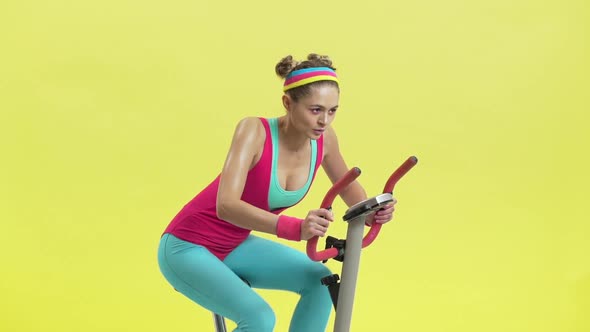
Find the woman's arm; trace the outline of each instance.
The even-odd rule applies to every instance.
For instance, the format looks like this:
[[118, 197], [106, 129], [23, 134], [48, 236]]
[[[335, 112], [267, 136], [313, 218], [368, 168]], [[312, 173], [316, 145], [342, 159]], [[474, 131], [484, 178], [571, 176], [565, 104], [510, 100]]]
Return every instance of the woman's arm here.
[[[334, 183], [340, 179], [349, 169], [344, 160], [340, 152], [336, 134], [333, 128], [331, 126], [326, 129], [324, 136], [324, 157], [322, 162], [322, 166], [332, 183]], [[359, 182], [355, 180], [344, 190], [340, 194], [341, 197], [347, 205], [349, 207], [367, 198], [366, 192]]]
[[217, 199], [217, 215], [221, 219], [243, 228], [272, 234], [276, 234], [276, 228], [278, 216], [274, 214], [254, 206], [241, 200], [248, 173], [263, 148], [266, 134], [263, 126], [258, 118], [245, 118], [238, 123], [221, 173]]
[[[340, 152], [336, 134], [333, 128], [330, 125], [324, 133], [324, 158], [322, 162], [322, 166], [332, 183], [338, 181], [349, 169], [344, 160]], [[339, 194], [349, 208], [362, 200], [368, 199], [365, 191], [358, 181], [354, 181], [344, 190]], [[396, 201], [394, 198], [394, 202], [385, 206], [382, 210], [368, 216], [366, 221], [369, 226], [374, 220], [380, 223], [384, 223], [391, 220]]]
[[254, 206], [241, 199], [249, 170], [253, 167], [263, 149], [266, 135], [263, 125], [258, 118], [246, 118], [238, 123], [221, 175], [217, 197], [217, 214], [219, 218], [242, 228], [273, 234], [289, 240], [306, 240], [314, 236], [324, 236], [330, 220], [333, 220], [332, 212], [324, 209], [310, 210], [305, 219], [294, 218], [282, 215], [280, 216]]

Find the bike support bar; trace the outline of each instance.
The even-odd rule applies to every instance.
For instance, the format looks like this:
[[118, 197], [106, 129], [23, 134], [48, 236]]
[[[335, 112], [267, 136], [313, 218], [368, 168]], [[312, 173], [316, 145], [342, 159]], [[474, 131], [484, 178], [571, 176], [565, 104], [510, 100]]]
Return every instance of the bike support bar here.
[[[341, 281], [339, 285], [336, 309], [336, 317], [334, 332], [349, 332], [351, 323], [352, 313], [360, 260], [361, 249], [373, 243], [380, 231], [382, 224], [373, 222], [367, 235], [363, 238], [366, 217], [371, 213], [376, 211], [394, 200], [392, 194], [396, 184], [417, 162], [417, 157], [411, 156], [389, 177], [384, 187], [384, 193], [376, 197], [368, 199], [353, 206], [347, 210], [344, 220], [348, 222], [347, 233], [345, 243], [345, 257], [343, 261]], [[332, 187], [327, 193], [322, 203], [321, 208], [330, 209], [335, 197], [360, 175], [360, 169], [355, 167], [348, 172], [338, 181]], [[341, 254], [337, 248], [330, 248], [317, 253], [317, 246], [318, 236], [307, 241], [307, 254], [313, 261], [320, 261], [335, 257]]]

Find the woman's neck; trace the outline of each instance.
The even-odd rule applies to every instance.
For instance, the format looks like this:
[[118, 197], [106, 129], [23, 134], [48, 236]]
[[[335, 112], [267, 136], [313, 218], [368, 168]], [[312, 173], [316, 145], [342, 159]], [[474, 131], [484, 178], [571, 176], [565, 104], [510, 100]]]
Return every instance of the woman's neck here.
[[310, 138], [305, 135], [297, 130], [290, 121], [289, 116], [283, 116], [278, 119], [278, 125], [280, 141], [284, 147], [288, 149], [289, 151], [298, 152], [304, 148], [309, 145]]

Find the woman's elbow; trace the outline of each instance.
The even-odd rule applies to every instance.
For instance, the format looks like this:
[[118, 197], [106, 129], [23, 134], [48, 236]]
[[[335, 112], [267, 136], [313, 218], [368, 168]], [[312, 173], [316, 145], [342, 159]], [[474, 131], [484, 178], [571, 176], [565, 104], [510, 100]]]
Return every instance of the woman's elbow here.
[[217, 217], [222, 220], [230, 222], [229, 221], [228, 219], [231, 219], [231, 215], [232, 215], [231, 211], [233, 210], [232, 207], [236, 204], [230, 201], [232, 200], [223, 199], [218, 197], [216, 205], [216, 209]]

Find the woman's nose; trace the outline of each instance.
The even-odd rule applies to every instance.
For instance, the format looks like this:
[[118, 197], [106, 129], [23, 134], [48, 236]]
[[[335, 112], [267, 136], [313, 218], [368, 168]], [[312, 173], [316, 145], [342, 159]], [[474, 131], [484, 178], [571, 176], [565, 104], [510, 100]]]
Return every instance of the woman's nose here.
[[325, 125], [326, 124], [328, 120], [328, 116], [326, 112], [322, 112], [320, 116], [318, 118], [318, 124], [323, 125]]

